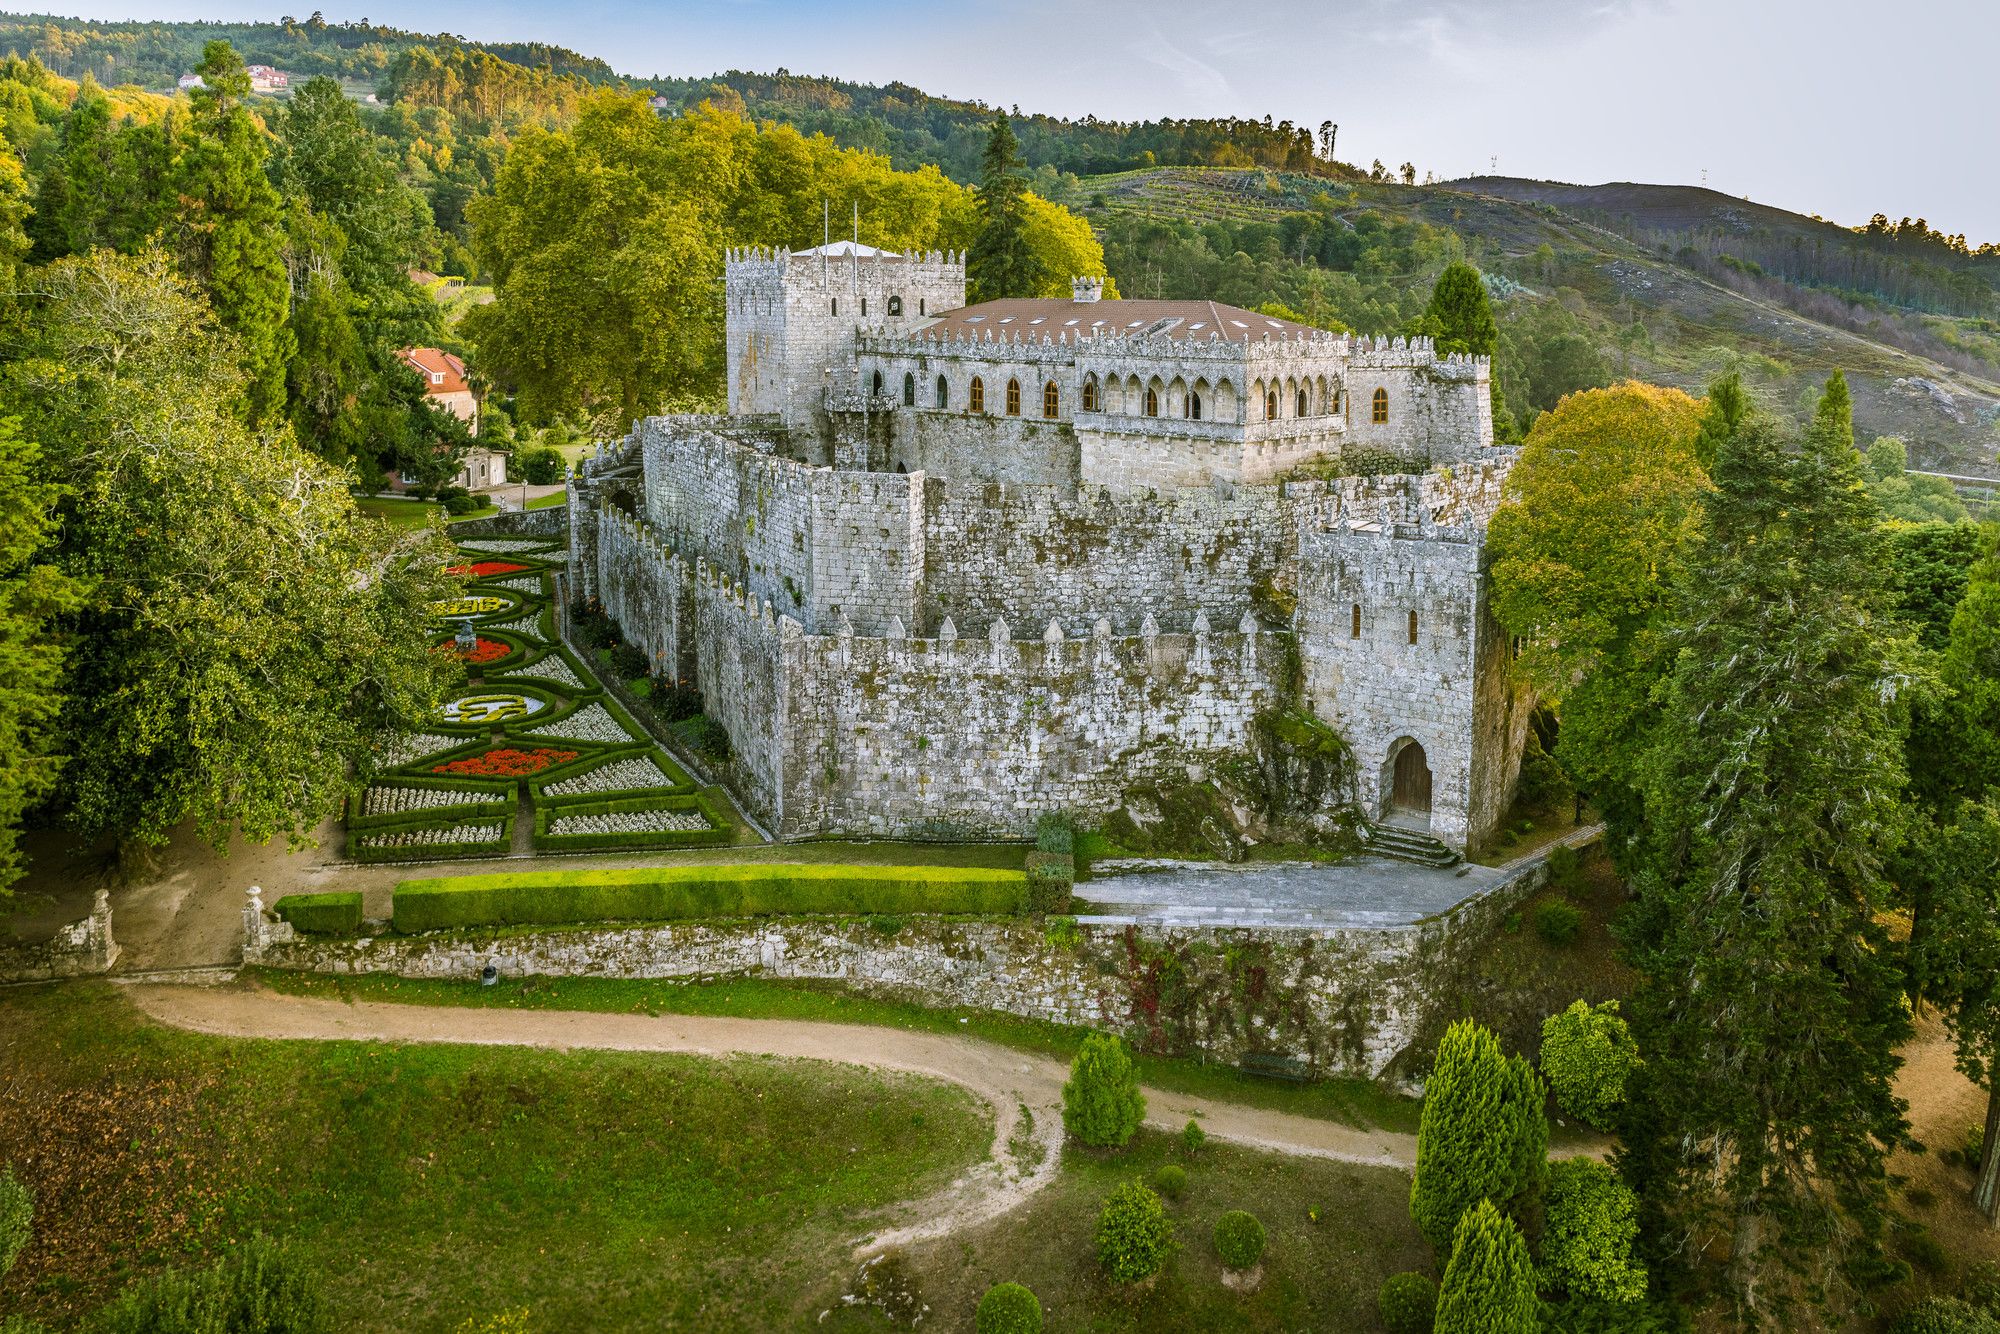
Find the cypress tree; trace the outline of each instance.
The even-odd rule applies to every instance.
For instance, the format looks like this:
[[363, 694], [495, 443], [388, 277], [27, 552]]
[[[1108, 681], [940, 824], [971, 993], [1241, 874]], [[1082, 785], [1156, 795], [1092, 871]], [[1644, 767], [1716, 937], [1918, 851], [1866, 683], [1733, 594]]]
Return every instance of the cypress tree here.
[[1882, 860], [1901, 834], [1902, 743], [1895, 702], [1903, 646], [1884, 632], [1872, 510], [1853, 485], [1859, 475], [1842, 383], [1834, 379], [1803, 442], [1788, 449], [1770, 422], [1751, 415], [1719, 443], [1706, 533], [1677, 584], [1664, 646], [1674, 670], [1662, 689], [1660, 724], [1642, 776], [1647, 824], [1632, 860], [1637, 903], [1625, 943], [1641, 979], [1630, 1008], [1646, 1064], [1641, 1067], [1624, 1165], [1663, 1247], [1685, 1232], [1716, 1227], [1732, 1235], [1731, 1283], [1745, 1319], [1755, 1319], [1795, 1295], [1831, 1302], [1837, 1257], [1867, 1263], [1875, 1257], [1883, 1218], [1886, 1155], [1907, 1129], [1890, 1085], [1897, 1043], [1908, 1033], [1896, 956], [1877, 919], [1889, 896]]
[[1117, 1036], [1094, 1033], [1086, 1037], [1072, 1063], [1070, 1077], [1063, 1087], [1063, 1118], [1067, 1132], [1083, 1144], [1100, 1148], [1120, 1147], [1129, 1142], [1143, 1121], [1146, 1105], [1129, 1055]]
[[1439, 1293], [1434, 1328], [1435, 1334], [1536, 1334], [1540, 1327], [1534, 1270], [1527, 1244], [1517, 1227], [1489, 1201], [1483, 1199], [1467, 1210], [1454, 1231], [1452, 1250]]
[[[1432, 333], [1439, 354], [1459, 353], [1492, 358], [1498, 349], [1498, 330], [1489, 295], [1479, 271], [1468, 263], [1455, 262], [1447, 266], [1435, 284], [1433, 293], [1419, 324]], [[1505, 443], [1519, 438], [1496, 372], [1491, 384], [1491, 405], [1497, 440]]]
[[185, 268], [205, 289], [218, 320], [239, 337], [247, 379], [246, 411], [253, 424], [269, 417], [284, 406], [286, 369], [295, 345], [287, 320], [291, 290], [283, 253], [285, 231], [282, 201], [265, 172], [265, 132], [242, 103], [251, 88], [243, 63], [226, 40], [207, 43], [198, 71], [206, 86], [191, 91], [193, 137], [177, 169]]
[[966, 262], [975, 301], [1034, 295], [1047, 276], [1030, 246], [1026, 230], [1026, 184], [1016, 138], [1006, 115], [998, 114], [993, 121], [982, 163], [979, 199], [982, 224]]
[[1525, 1058], [1505, 1056], [1494, 1034], [1470, 1020], [1459, 1020], [1447, 1031], [1424, 1092], [1416, 1164], [1410, 1200], [1412, 1219], [1441, 1256], [1447, 1255], [1461, 1217], [1478, 1202], [1490, 1199], [1524, 1222], [1534, 1223], [1545, 1169], [1548, 1127], [1544, 1110], [1546, 1092], [1539, 1077]]

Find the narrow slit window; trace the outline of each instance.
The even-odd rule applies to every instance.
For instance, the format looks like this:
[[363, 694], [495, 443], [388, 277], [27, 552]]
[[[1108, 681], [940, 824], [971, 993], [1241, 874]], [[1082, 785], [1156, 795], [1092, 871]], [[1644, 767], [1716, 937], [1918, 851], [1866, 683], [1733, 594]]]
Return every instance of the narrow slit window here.
[[1418, 642], [1418, 631], [1419, 627], [1418, 614], [1414, 609], [1408, 613], [1407, 631], [1409, 644], [1415, 646]]
[[1359, 603], [1351, 605], [1350, 628], [1350, 639], [1360, 639], [1362, 631], [1362, 609]]

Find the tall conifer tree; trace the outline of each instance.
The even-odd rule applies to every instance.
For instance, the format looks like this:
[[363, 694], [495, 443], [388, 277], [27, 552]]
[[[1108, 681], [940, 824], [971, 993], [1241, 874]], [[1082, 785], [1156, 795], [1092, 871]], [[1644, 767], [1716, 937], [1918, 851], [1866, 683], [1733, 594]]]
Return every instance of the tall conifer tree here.
[[1461, 1217], [1476, 1203], [1490, 1199], [1518, 1218], [1533, 1221], [1539, 1210], [1539, 1192], [1545, 1174], [1547, 1138], [1546, 1089], [1525, 1058], [1505, 1056], [1494, 1034], [1470, 1020], [1460, 1020], [1447, 1031], [1425, 1090], [1410, 1203], [1412, 1218], [1441, 1257], [1447, 1255]]
[[1731, 1276], [1740, 1308], [1752, 1319], [1795, 1297], [1831, 1301], [1849, 1260], [1873, 1256], [1883, 1220], [1886, 1155], [1907, 1129], [1890, 1086], [1897, 1043], [1908, 1033], [1896, 956], [1876, 918], [1889, 896], [1882, 861], [1899, 836], [1904, 775], [1897, 703], [1903, 652], [1881, 610], [1872, 511], [1861, 494], [1843, 383], [1835, 377], [1802, 444], [1789, 450], [1768, 420], [1748, 417], [1719, 444], [1706, 534], [1676, 589], [1662, 717], [1643, 780], [1648, 829], [1634, 862], [1638, 909], [1627, 939], [1641, 981], [1630, 1010], [1647, 1061], [1632, 1100], [1642, 1109], [1624, 1157], [1627, 1174], [1645, 1195], [1656, 1229], [1720, 1227], [1732, 1236]]
[[1434, 1327], [1436, 1334], [1536, 1334], [1540, 1327], [1534, 1268], [1526, 1242], [1513, 1222], [1489, 1201], [1482, 1200], [1467, 1210], [1455, 1229], [1451, 1254], [1440, 1289]]
[[1047, 276], [1030, 246], [1026, 230], [1026, 184], [1016, 138], [1005, 113], [994, 118], [982, 165], [980, 196], [981, 227], [968, 255], [968, 275], [976, 302], [1033, 295]]

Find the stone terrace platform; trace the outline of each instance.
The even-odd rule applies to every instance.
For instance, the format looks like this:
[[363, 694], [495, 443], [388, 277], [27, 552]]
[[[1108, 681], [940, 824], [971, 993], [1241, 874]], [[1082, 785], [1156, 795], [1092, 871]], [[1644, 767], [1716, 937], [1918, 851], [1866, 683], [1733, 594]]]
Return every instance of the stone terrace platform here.
[[1078, 922], [1109, 925], [1139, 924], [1168, 926], [1393, 929], [1439, 914], [1509, 878], [1516, 872], [1466, 864], [1441, 870], [1365, 855], [1339, 864], [1299, 863], [1230, 864], [1127, 860], [1099, 863], [1094, 879], [1077, 884]]

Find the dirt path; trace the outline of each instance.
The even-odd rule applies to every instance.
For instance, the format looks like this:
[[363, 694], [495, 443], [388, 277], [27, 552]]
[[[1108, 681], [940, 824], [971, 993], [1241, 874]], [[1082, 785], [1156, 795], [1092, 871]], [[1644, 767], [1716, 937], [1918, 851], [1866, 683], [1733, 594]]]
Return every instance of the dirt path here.
[[[759, 1055], [829, 1061], [923, 1076], [961, 1085], [994, 1111], [994, 1142], [990, 1159], [938, 1196], [910, 1203], [907, 1214], [922, 1221], [862, 1239], [856, 1251], [863, 1255], [937, 1237], [984, 1222], [1016, 1208], [1053, 1181], [1060, 1164], [1063, 1063], [980, 1041], [869, 1026], [769, 1019], [439, 1007], [288, 996], [264, 990], [138, 984], [124, 992], [143, 1013], [165, 1024], [215, 1035], [252, 1038], [456, 1043], [724, 1055]], [[1407, 1169], [1414, 1163], [1415, 1137], [1147, 1088], [1147, 1125], [1172, 1132], [1196, 1117], [1210, 1137], [1242, 1145], [1365, 1165]]]

